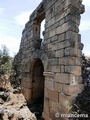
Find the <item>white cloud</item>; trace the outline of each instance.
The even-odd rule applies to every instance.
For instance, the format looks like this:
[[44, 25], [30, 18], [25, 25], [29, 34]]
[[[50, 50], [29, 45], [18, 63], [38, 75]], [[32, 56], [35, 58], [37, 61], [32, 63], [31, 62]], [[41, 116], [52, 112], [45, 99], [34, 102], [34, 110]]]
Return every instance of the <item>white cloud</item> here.
[[3, 45], [7, 46], [7, 47], [9, 50], [10, 55], [13, 56], [15, 55], [13, 54], [16, 54], [18, 52], [20, 44], [20, 40], [12, 37], [6, 36], [8, 37], [2, 37], [4, 36], [0, 35], [0, 47]]
[[80, 29], [80, 31], [83, 31], [90, 30], [90, 21], [86, 20], [81, 20]]
[[23, 12], [15, 17], [15, 19], [18, 25], [19, 24], [20, 26], [24, 26], [29, 19], [29, 17], [32, 12], [31, 10], [29, 11], [27, 11]]
[[0, 14], [1, 16], [4, 10], [4, 8], [0, 8]]
[[43, 40], [43, 34], [42, 33], [45, 29], [45, 18], [41, 23], [41, 31], [40, 35]]
[[83, 0], [83, 3], [86, 7], [90, 7], [90, 0]]
[[90, 50], [83, 50], [83, 52], [85, 55], [86, 56], [90, 56]]

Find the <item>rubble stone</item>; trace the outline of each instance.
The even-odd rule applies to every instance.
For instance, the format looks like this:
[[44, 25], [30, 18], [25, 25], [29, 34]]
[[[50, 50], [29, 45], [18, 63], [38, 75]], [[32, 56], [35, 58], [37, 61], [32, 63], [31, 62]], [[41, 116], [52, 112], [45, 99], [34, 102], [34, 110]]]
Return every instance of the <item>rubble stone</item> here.
[[13, 92], [14, 90], [10, 84], [9, 82], [8, 86], [9, 85], [8, 87], [6, 83], [6, 87], [5, 85], [3, 90], [3, 86], [2, 84], [2, 89], [0, 88], [1, 89], [0, 92], [0, 120], [17, 120], [21, 119], [26, 120], [37, 120], [35, 116], [35, 114], [31, 113], [27, 105], [26, 101], [24, 97], [21, 93], [15, 93]]

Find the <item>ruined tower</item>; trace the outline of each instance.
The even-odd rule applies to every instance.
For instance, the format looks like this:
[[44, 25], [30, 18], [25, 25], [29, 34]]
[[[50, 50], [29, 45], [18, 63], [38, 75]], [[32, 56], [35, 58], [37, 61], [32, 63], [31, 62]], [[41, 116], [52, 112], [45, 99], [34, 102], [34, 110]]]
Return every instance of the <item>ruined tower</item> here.
[[[61, 114], [69, 113], [72, 107], [72, 105], [77, 94], [81, 92], [83, 88], [81, 73], [82, 60], [81, 58], [82, 54], [81, 47], [81, 37], [79, 33], [80, 18], [80, 14], [84, 12], [84, 7], [81, 2], [83, 1], [81, 0], [43, 0], [30, 16], [30, 20], [26, 23], [25, 28], [22, 33], [20, 48], [18, 53], [18, 57], [19, 71], [21, 79], [22, 92], [24, 95], [26, 99], [29, 104], [33, 104], [36, 101], [43, 100], [43, 110], [42, 115], [45, 120], [62, 120], [65, 119], [61, 117]], [[44, 39], [43, 41], [40, 37], [40, 33], [41, 23], [45, 18], [45, 24]]]

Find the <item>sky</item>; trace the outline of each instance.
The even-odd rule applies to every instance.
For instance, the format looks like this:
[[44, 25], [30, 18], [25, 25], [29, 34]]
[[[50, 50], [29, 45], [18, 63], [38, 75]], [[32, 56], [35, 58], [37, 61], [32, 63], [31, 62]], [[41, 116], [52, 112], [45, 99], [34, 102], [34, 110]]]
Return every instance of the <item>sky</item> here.
[[[2, 45], [6, 45], [9, 50], [10, 55], [13, 56], [18, 52], [19, 48], [22, 35], [22, 32], [24, 28], [25, 24], [29, 19], [29, 17], [30, 15], [42, 0], [31, 0], [33, 1], [27, 0], [28, 1], [22, 0], [0, 0], [0, 48]], [[89, 41], [90, 37], [90, 0], [83, 0], [83, 4], [85, 5], [85, 13], [81, 15], [81, 21], [80, 28], [81, 40], [84, 45], [84, 48], [83, 53], [86, 55], [90, 56], [90, 39]], [[43, 25], [42, 28], [43, 29], [44, 29]]]

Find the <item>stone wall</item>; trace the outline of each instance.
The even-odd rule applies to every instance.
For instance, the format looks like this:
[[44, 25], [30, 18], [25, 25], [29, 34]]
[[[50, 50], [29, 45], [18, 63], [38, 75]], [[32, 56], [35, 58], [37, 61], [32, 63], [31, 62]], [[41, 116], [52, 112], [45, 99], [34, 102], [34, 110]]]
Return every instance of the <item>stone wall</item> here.
[[[62, 120], [65, 118], [61, 118], [61, 114], [69, 113], [72, 107], [72, 105], [77, 94], [81, 92], [83, 88], [81, 73], [82, 60], [81, 58], [82, 54], [81, 47], [82, 46], [81, 41], [81, 37], [79, 33], [80, 15], [80, 14], [84, 12], [84, 6], [80, 3], [83, 1], [79, 0], [43, 0], [40, 4], [31, 15], [29, 21], [26, 23], [25, 28], [22, 33], [22, 37], [21, 41], [20, 48], [18, 55], [19, 72], [20, 72], [22, 87], [22, 91], [25, 97], [30, 105], [35, 99], [39, 100], [39, 98], [43, 96], [44, 96], [44, 107], [42, 116], [43, 116], [45, 120]], [[43, 43], [40, 37], [40, 29], [41, 23], [44, 18], [45, 20], [44, 42]], [[40, 96], [41, 91], [43, 91], [44, 89], [44, 95], [42, 92], [42, 96]], [[35, 72], [35, 76], [34, 78], [34, 74]]]

